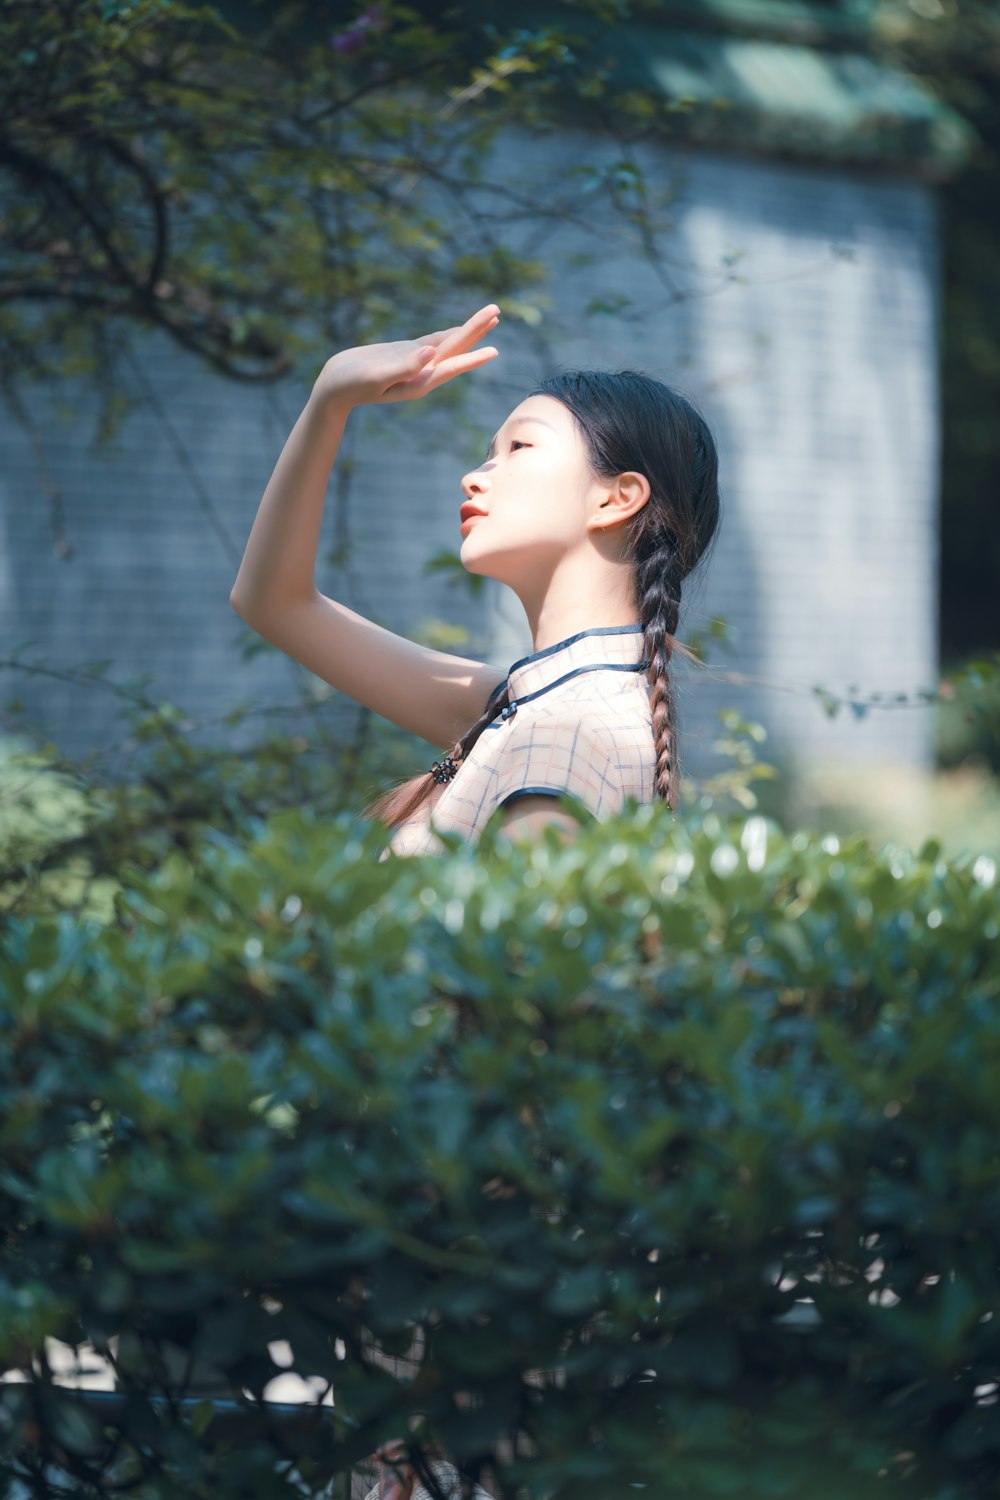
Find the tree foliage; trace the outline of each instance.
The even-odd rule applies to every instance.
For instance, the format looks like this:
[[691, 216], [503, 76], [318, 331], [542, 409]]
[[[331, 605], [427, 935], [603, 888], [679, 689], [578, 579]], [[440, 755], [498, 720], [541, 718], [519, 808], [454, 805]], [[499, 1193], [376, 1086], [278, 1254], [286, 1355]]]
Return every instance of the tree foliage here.
[[[572, 85], [575, 60], [558, 27], [504, 34], [472, 24], [461, 6], [426, 19], [417, 8], [387, 0], [349, 18], [343, 5], [322, 12], [296, 2], [239, 7], [237, 25], [217, 6], [172, 0], [13, 0], [0, 11], [0, 83], [6, 99], [0, 142], [5, 221], [0, 246], [0, 364], [6, 391], [16, 401], [25, 378], [84, 373], [110, 384], [122, 343], [139, 327], [156, 329], [225, 375], [244, 380], [271, 380], [336, 348], [385, 336], [404, 311], [434, 305], [445, 277], [452, 289], [521, 295], [543, 279], [543, 267], [504, 250], [492, 233], [498, 214], [472, 207], [486, 145], [506, 117], [529, 118], [542, 94]], [[576, 175], [547, 201], [529, 206], [539, 222], [571, 212]], [[528, 211], [514, 184], [489, 184], [492, 199], [512, 214]], [[597, 0], [582, 0], [578, 12], [601, 11]]]

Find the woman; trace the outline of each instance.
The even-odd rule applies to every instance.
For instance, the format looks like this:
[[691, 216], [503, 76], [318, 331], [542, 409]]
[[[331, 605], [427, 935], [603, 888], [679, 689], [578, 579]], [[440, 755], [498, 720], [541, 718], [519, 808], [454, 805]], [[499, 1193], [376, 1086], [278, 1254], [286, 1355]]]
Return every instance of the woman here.
[[326, 488], [349, 415], [356, 406], [415, 399], [498, 356], [496, 347], [474, 347], [499, 321], [499, 309], [492, 303], [459, 326], [419, 338], [342, 350], [324, 364], [265, 490], [230, 598], [234, 608], [257, 632], [342, 692], [447, 753], [429, 769], [364, 809], [394, 830], [382, 857], [439, 849], [435, 827], [475, 840], [497, 811], [504, 835], [534, 834], [549, 822], [571, 832], [578, 824], [567, 808], [575, 804], [600, 817], [621, 807], [628, 796], [677, 804], [676, 728], [669, 668], [677, 628], [682, 583], [714, 539], [719, 517], [716, 448], [706, 423], [685, 398], [646, 374], [575, 371], [545, 380], [514, 409], [498, 433], [483, 464], [463, 477], [461, 562], [468, 569], [504, 581], [519, 595], [530, 623], [534, 650], [501, 675], [489, 665], [417, 645], [317, 592], [313, 576]]
[[[579, 825], [572, 806], [601, 817], [622, 807], [628, 797], [677, 805], [676, 729], [669, 666], [676, 642], [682, 583], [711, 544], [719, 522], [718, 455], [707, 424], [686, 398], [644, 373], [566, 372], [541, 382], [506, 418], [481, 465], [464, 476], [460, 556], [466, 569], [503, 581], [519, 595], [530, 625], [534, 650], [501, 674], [486, 664], [426, 648], [392, 633], [317, 591], [313, 574], [327, 483], [350, 413], [356, 406], [416, 399], [497, 357], [496, 347], [475, 347], [498, 324], [499, 307], [490, 303], [460, 326], [408, 340], [341, 350], [326, 362], [276, 464], [259, 507], [230, 599], [235, 609], [257, 632], [339, 690], [446, 752], [428, 771], [387, 792], [364, 811], [393, 830], [380, 858], [439, 849], [436, 830], [455, 832], [474, 843], [496, 813], [504, 837], [534, 836], [549, 823], [569, 833]], [[383, 1463], [380, 1485], [365, 1500], [424, 1500], [411, 1468]], [[382, 1459], [402, 1451], [395, 1439], [380, 1450]], [[454, 1485], [457, 1471], [443, 1463], [436, 1470]]]

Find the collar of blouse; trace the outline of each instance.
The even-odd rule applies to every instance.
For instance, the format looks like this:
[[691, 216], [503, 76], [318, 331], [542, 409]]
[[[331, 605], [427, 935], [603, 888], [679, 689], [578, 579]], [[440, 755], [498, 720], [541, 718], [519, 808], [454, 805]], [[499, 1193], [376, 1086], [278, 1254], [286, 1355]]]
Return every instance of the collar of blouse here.
[[[509, 669], [506, 681], [510, 703], [497, 718], [511, 718], [519, 705], [538, 697], [572, 677], [584, 672], [599, 670], [638, 671], [648, 668], [648, 659], [643, 656], [642, 625], [596, 627], [578, 632], [557, 643], [515, 661]], [[502, 683], [490, 698], [499, 699], [504, 688]]]

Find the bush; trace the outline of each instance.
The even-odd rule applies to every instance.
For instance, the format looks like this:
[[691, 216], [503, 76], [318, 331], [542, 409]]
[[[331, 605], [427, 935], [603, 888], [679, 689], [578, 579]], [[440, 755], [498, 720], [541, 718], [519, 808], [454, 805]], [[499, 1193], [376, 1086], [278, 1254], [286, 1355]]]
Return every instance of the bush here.
[[[149, 871], [127, 867], [107, 926], [62, 914], [6, 917], [2, 949], [0, 1358], [29, 1379], [0, 1387], [0, 1438], [7, 1474], [28, 1475], [41, 1459], [72, 1476], [72, 1494], [245, 1496], [293, 1494], [264, 1392], [279, 1368], [267, 1346], [287, 1339], [297, 1373], [332, 1384], [335, 1399], [297, 1447], [301, 1475], [319, 1486], [413, 1424], [504, 1495], [621, 1497], [631, 1485], [655, 1495], [777, 1497], [947, 1500], [993, 1495], [1000, 1456], [998, 1269], [1000, 1234], [1000, 906], [992, 860], [947, 863], [932, 842], [919, 851], [784, 834], [768, 819], [630, 805], [620, 816], [584, 826], [572, 844], [503, 845], [493, 823], [476, 849], [448, 836], [444, 855], [378, 861], [381, 827], [287, 810], [256, 822], [247, 841], [219, 835]], [[39, 1357], [47, 1338], [118, 1354], [121, 1404], [112, 1418], [53, 1386]], [[217, 1420], [209, 1398], [178, 1405], [199, 1368], [247, 1409], [238, 1439]], [[371, 1354], [403, 1355], [424, 1337], [416, 1379], [396, 1378]]]
[[[73, 761], [50, 743], [33, 743], [27, 734], [0, 737], [0, 914], [35, 915], [62, 910], [103, 923], [112, 918], [120, 871], [125, 861], [148, 871], [160, 865], [173, 850], [189, 856], [207, 833], [225, 832], [242, 841], [247, 823], [284, 809], [308, 804], [323, 817], [332, 817], [370, 799], [387, 785], [425, 768], [434, 751], [366, 710], [360, 710], [352, 737], [335, 735], [318, 711], [310, 712], [307, 735], [271, 729], [244, 746], [198, 743], [192, 723], [177, 705], [166, 702], [129, 711], [131, 735], [121, 746], [123, 765], [112, 768], [110, 750]], [[239, 709], [227, 717], [227, 724], [237, 721]]]
[[936, 726], [937, 762], [942, 767], [960, 766], [972, 762], [990, 770], [995, 776], [1000, 776], [1000, 651], [991, 656], [977, 656], [954, 664], [939, 685]]

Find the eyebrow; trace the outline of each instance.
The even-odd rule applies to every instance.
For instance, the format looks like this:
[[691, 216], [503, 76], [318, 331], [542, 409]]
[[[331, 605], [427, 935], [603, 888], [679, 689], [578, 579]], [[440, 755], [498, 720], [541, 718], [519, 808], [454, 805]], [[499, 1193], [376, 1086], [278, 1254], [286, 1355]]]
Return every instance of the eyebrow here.
[[[548, 426], [551, 430], [555, 430], [552, 424], [541, 418], [534, 416], [525, 415], [510, 419], [512, 423], [534, 422]], [[498, 433], [493, 439], [490, 444], [487, 455], [487, 459], [491, 459], [494, 455], [497, 439], [500, 434]]]

